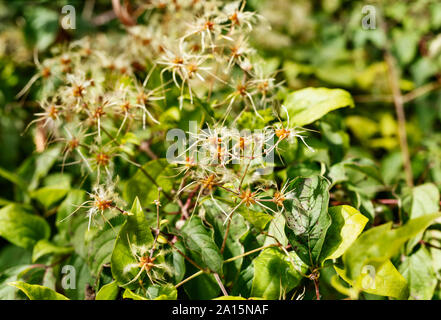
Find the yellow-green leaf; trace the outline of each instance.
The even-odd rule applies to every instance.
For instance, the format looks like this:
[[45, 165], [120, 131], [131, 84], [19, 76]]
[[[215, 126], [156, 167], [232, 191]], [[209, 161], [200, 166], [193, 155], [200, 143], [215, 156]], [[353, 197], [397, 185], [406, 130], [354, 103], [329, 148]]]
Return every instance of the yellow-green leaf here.
[[377, 295], [386, 296], [401, 299], [407, 299], [408, 293], [408, 288], [406, 279], [402, 276], [391, 262], [388, 260], [379, 267], [369, 266], [365, 266], [363, 271], [355, 281], [351, 280], [345, 275], [345, 271], [334, 266], [335, 269], [339, 276], [358, 290]]
[[9, 285], [17, 288], [24, 292], [30, 300], [70, 300], [63, 295], [58, 293], [51, 289], [40, 285], [35, 285], [29, 284], [21, 281], [12, 282], [8, 283]]
[[290, 119], [290, 124], [301, 126], [309, 124], [319, 119], [331, 111], [345, 107], [354, 107], [354, 103], [350, 93], [344, 90], [340, 89], [316, 88], [309, 87], [304, 89], [293, 92], [288, 95], [284, 103], [287, 108]]
[[123, 294], [123, 299], [141, 300], [148, 300], [147, 298], [135, 293], [132, 291], [128, 289], [126, 289]]
[[402, 227], [395, 229], [391, 229], [391, 222], [371, 229], [362, 234], [343, 255], [343, 261], [345, 266], [346, 274], [352, 280], [357, 279], [366, 265], [380, 266], [381, 265], [399, 252], [400, 248], [410, 239], [424, 230], [437, 218], [441, 216], [438, 212], [438, 214], [426, 215], [411, 220]]
[[95, 300], [114, 300], [118, 297], [119, 288], [115, 280], [112, 282], [103, 286], [98, 292], [95, 298]]
[[364, 228], [369, 219], [366, 217], [353, 207], [346, 205], [331, 207], [328, 211], [332, 219], [332, 223], [328, 230], [323, 247], [320, 260], [324, 261], [328, 259], [335, 259], [341, 256], [352, 244], [357, 238]]

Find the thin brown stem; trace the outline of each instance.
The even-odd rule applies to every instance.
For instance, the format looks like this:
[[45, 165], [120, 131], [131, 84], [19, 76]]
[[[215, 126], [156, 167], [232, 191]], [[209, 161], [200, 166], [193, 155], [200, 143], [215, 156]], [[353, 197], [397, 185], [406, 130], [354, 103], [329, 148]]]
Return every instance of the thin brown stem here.
[[[405, 104], [410, 102], [433, 91], [437, 90], [441, 88], [441, 82], [432, 82], [426, 84], [411, 91], [403, 95], [403, 103]], [[393, 95], [384, 94], [382, 95], [358, 95], [354, 96], [354, 100], [358, 103], [379, 103], [377, 102], [386, 103], [393, 103], [394, 99]]]
[[232, 193], [236, 195], [239, 195], [239, 193], [223, 186], [219, 185], [218, 187]]
[[415, 89], [412, 91], [408, 93], [403, 96], [403, 103], [407, 103], [413, 100], [430, 92], [441, 88], [441, 83], [437, 82], [432, 82]]
[[[143, 165], [137, 164], [138, 167], [141, 172], [158, 188], [161, 188], [153, 178], [142, 166]], [[167, 193], [162, 190], [162, 192], [166, 197], [167, 199], [171, 201], [173, 200], [171, 196]]]
[[319, 282], [318, 278], [313, 280], [315, 288], [316, 295], [316, 299], [319, 300], [320, 300]]
[[228, 220], [227, 226], [223, 240], [222, 245], [220, 251], [221, 254], [223, 254], [226, 244], [229, 232], [229, 231], [231, 224], [232, 218], [232, 214]]
[[156, 201], [155, 201], [157, 217], [157, 228], [155, 232], [155, 236], [151, 251], [150, 252], [150, 258], [152, 258], [154, 253], [158, 237], [159, 237], [160, 229], [160, 219], [159, 215], [160, 199], [160, 194], [161, 190], [162, 189], [158, 188], [158, 197]]
[[121, 4], [120, 0], [112, 0], [112, 6], [116, 16], [121, 22], [122, 23], [127, 26], [132, 26], [136, 25], [136, 22], [132, 17], [130, 13], [130, 9], [129, 2], [125, 0], [124, 3], [124, 8]]
[[390, 80], [390, 82], [392, 89], [394, 101], [398, 124], [398, 131], [400, 146], [402, 153], [403, 163], [406, 176], [406, 182], [408, 186], [413, 186], [413, 175], [411, 165], [408, 145], [407, 138], [406, 125], [406, 121], [402, 95], [399, 86], [399, 78], [395, 63], [396, 63], [395, 58], [391, 55], [388, 49], [385, 53], [385, 58], [388, 65]]
[[151, 143], [151, 140], [144, 140], [141, 144], [139, 148], [139, 149], [147, 154], [152, 160], [156, 160], [160, 158], [152, 151], [150, 147]]
[[[221, 254], [222, 254], [225, 248], [231, 224], [232, 219], [234, 212], [233, 212], [229, 218], [229, 219], [221, 248]], [[227, 190], [234, 193], [237, 195], [239, 195], [245, 177], [248, 171], [251, 161], [251, 159], [250, 159], [241, 178], [240, 183], [238, 188], [238, 192], [235, 192], [231, 190]], [[253, 159], [254, 153], [254, 149], [253, 147], [252, 157]]]
[[[384, 53], [384, 57], [388, 67], [389, 75], [389, 79], [393, 97], [396, 113], [398, 124], [398, 130], [399, 140], [403, 162], [406, 178], [407, 185], [411, 187], [413, 186], [413, 176], [408, 146], [406, 128], [406, 120], [404, 108], [404, 102], [399, 83], [400, 79], [396, 64], [395, 57], [391, 54], [390, 47], [390, 43], [386, 42]], [[387, 27], [385, 22], [381, 17], [380, 21], [384, 33], [387, 34]]]
[[426, 241], [422, 240], [421, 239], [420, 243], [428, 247], [436, 249], [441, 250], [441, 247], [439, 246], [434, 245]]
[[209, 272], [209, 270], [207, 270], [198, 265], [197, 263], [187, 256], [180, 250], [174, 246], [174, 244], [170, 241], [168, 241], [168, 244], [172, 246], [173, 248], [174, 249], [183, 257], [190, 263], [198, 269], [204, 272]]
[[214, 277], [218, 284], [224, 296], [228, 296], [229, 295], [224, 286], [218, 274], [219, 273], [213, 273]]
[[98, 15], [92, 19], [92, 24], [96, 26], [100, 26], [105, 24], [116, 18], [115, 12], [112, 10], [108, 10], [110, 11], [102, 12], [104, 13]]

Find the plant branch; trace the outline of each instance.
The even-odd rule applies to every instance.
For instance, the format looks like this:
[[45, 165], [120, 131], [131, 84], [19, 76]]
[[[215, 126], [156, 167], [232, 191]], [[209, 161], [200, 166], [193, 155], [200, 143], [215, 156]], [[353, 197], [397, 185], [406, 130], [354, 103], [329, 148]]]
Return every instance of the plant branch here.
[[135, 21], [130, 13], [129, 2], [126, 0], [124, 0], [124, 6], [121, 6], [121, 4], [120, 0], [112, 0], [112, 4], [113, 10], [116, 16], [120, 21], [122, 23], [126, 26], [132, 26], [136, 25], [136, 21]]
[[218, 274], [219, 273], [215, 273], [213, 274], [224, 296], [228, 296], [229, 295], [224, 286]]
[[197, 263], [187, 256], [180, 250], [174, 246], [174, 244], [170, 241], [168, 241], [168, 244], [172, 246], [173, 250], [174, 249], [183, 257], [190, 263], [198, 269], [204, 272], [209, 272], [209, 270], [207, 270], [198, 265]]
[[319, 282], [318, 278], [313, 280], [315, 288], [316, 295], [316, 299], [319, 300], [320, 300]]
[[[408, 146], [406, 128], [406, 120], [404, 108], [404, 102], [399, 83], [400, 77], [396, 65], [396, 61], [390, 50], [390, 43], [386, 42], [384, 53], [384, 57], [388, 67], [390, 84], [393, 96], [393, 99], [395, 107], [398, 124], [398, 130], [399, 140], [403, 162], [406, 178], [407, 185], [411, 187], [413, 186], [413, 176]], [[381, 18], [381, 26], [386, 36], [387, 34], [387, 27], [385, 21]]]
[[279, 247], [280, 245], [276, 243], [277, 244], [271, 244], [260, 247], [249, 251], [234, 257], [224, 260], [224, 263], [228, 263], [236, 260], [251, 254], [258, 252], [267, 248], [274, 247]]
[[195, 278], [204, 273], [204, 272], [205, 271], [201, 270], [183, 280], [176, 285], [174, 286], [177, 288], [181, 286], [187, 282]]
[[151, 143], [151, 140], [143, 140], [141, 144], [139, 148], [139, 149], [147, 154], [152, 160], [156, 160], [160, 158], [152, 151], [150, 147]]

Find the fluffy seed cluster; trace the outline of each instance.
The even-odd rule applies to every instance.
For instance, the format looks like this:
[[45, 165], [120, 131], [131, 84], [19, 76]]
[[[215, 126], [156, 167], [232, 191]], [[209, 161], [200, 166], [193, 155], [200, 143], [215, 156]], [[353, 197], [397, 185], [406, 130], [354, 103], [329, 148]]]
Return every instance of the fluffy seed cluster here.
[[[89, 218], [109, 210], [125, 211], [118, 207], [119, 197], [113, 190], [115, 178], [114, 165], [117, 158], [127, 163], [140, 166], [134, 159], [134, 151], [130, 144], [131, 134], [150, 130], [159, 132], [163, 130], [161, 117], [166, 110], [200, 108], [202, 103], [221, 115], [219, 119], [190, 137], [204, 156], [196, 160], [188, 148], [179, 157], [179, 169], [184, 176], [176, 193], [193, 192], [189, 186], [198, 185], [200, 195], [211, 191], [227, 182], [235, 187], [229, 190], [246, 206], [261, 204], [258, 200], [259, 191], [241, 190], [243, 186], [259, 180], [258, 170], [270, 153], [277, 149], [280, 142], [303, 137], [299, 129], [283, 122], [267, 125], [259, 134], [241, 135], [235, 130], [225, 129], [225, 123], [233, 127], [239, 117], [247, 112], [262, 120], [262, 111], [268, 109], [281, 111], [276, 95], [281, 83], [276, 82], [276, 73], [263, 67], [249, 40], [250, 33], [256, 24], [261, 26], [265, 23], [259, 15], [245, 10], [245, 1], [154, 0], [140, 8], [146, 18], [146, 25], [127, 26], [124, 34], [110, 34], [84, 38], [56, 51], [54, 55], [40, 63], [35, 56], [38, 72], [20, 94], [24, 94], [36, 80], [42, 80], [40, 108], [33, 123], [46, 133], [48, 143], [63, 143], [63, 165], [79, 164], [84, 173], [92, 177], [94, 188], [91, 194]], [[279, 192], [271, 201], [280, 206], [286, 197]], [[244, 164], [238, 169], [232, 168], [237, 163]]]

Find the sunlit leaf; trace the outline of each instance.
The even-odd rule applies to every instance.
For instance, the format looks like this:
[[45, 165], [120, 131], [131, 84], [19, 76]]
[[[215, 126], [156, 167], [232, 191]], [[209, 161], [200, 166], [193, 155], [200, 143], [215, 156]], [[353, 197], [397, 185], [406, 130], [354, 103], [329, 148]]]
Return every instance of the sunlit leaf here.
[[13, 286], [23, 291], [30, 300], [70, 300], [63, 295], [56, 292], [46, 287], [39, 285], [33, 285], [20, 281], [10, 282], [9, 285]]
[[119, 288], [116, 282], [117, 281], [114, 281], [110, 283], [105, 285], [98, 291], [96, 295], [95, 300], [115, 300], [117, 297], [119, 292]]
[[291, 124], [301, 126], [309, 124], [319, 119], [329, 112], [344, 107], [354, 107], [354, 103], [351, 96], [347, 91], [340, 89], [314, 88], [310, 87], [293, 92], [288, 95], [284, 103], [288, 110]]
[[410, 295], [409, 299], [422, 300], [429, 300], [432, 298], [437, 282], [431, 256], [425, 248], [420, 248], [419, 250], [409, 256], [404, 258], [404, 260], [400, 266], [399, 270], [401, 273], [407, 280], [409, 287]]
[[351, 246], [363, 229], [368, 221], [368, 219], [357, 210], [354, 208], [346, 205], [329, 208], [329, 213], [331, 217], [332, 223], [328, 230], [320, 257], [321, 262], [327, 259], [335, 259], [339, 257]]
[[380, 266], [396, 254], [404, 244], [407, 241], [427, 228], [437, 217], [441, 216], [441, 214], [432, 214], [413, 219], [403, 226], [395, 229], [391, 229], [391, 223], [384, 224], [370, 229], [362, 234], [343, 255], [343, 260], [346, 272], [349, 279], [357, 279], [366, 265]]
[[377, 267], [371, 266], [365, 267], [362, 273], [359, 275], [355, 281], [351, 280], [347, 278], [344, 271], [335, 266], [334, 267], [339, 276], [351, 285], [357, 289], [372, 294], [391, 297], [399, 299], [406, 299], [408, 295], [408, 288], [406, 280], [389, 260]]

